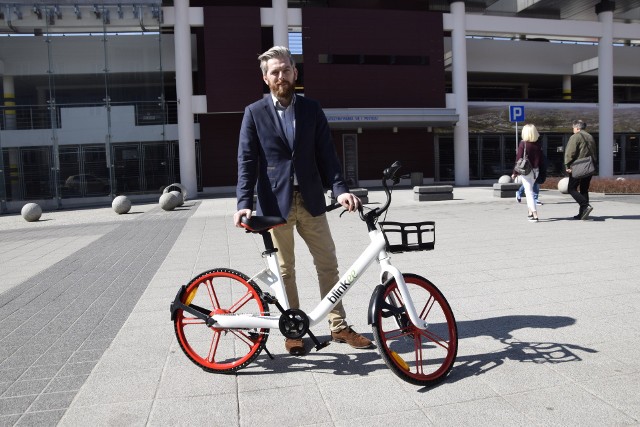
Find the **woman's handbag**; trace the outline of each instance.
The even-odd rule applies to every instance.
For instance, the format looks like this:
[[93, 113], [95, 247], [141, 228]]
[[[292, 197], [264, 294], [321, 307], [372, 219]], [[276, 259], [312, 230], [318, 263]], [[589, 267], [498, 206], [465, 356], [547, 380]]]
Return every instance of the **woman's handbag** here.
[[514, 171], [523, 176], [527, 175], [531, 172], [532, 168], [531, 164], [527, 158], [526, 147], [526, 143], [524, 143], [523, 152], [523, 157], [517, 160], [514, 167]]
[[593, 156], [589, 156], [575, 160], [570, 166], [571, 172], [571, 176], [574, 178], [582, 178], [593, 175], [595, 171], [595, 164], [592, 157]]

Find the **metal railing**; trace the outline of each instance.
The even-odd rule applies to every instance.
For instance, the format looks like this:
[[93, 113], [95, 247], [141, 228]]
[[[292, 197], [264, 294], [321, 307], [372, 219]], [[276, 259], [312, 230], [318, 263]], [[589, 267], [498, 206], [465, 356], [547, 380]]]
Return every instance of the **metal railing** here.
[[[28, 105], [0, 106], [0, 130], [7, 130], [59, 129], [61, 125], [61, 110], [65, 108], [89, 108], [102, 107], [107, 108], [107, 104], [101, 103], [90, 103], [82, 104], [70, 103], [68, 104], [57, 104], [53, 107], [46, 105]], [[177, 101], [168, 101], [163, 104], [155, 101], [147, 102], [110, 102], [109, 107], [125, 106], [130, 105], [134, 106], [136, 126], [168, 124], [177, 124]], [[51, 114], [51, 108], [54, 108], [55, 114]]]

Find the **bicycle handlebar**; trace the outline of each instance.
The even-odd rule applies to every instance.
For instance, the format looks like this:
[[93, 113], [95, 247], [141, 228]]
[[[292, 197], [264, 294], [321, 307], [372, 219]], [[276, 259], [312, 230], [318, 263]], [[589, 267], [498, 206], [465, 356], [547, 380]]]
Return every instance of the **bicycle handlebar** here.
[[387, 181], [392, 181], [393, 185], [399, 184], [400, 178], [397, 174], [402, 165], [399, 161], [395, 161], [394, 163], [383, 171], [382, 185], [385, 192], [386, 197], [386, 201], [383, 206], [375, 209], [367, 213], [362, 219], [366, 221], [369, 225], [369, 222], [374, 220], [380, 216], [387, 210], [390, 205], [391, 201], [391, 192], [388, 185]]
[[[392, 181], [393, 185], [399, 184], [400, 178], [397, 174], [398, 171], [402, 166], [399, 161], [395, 161], [392, 165], [384, 169], [383, 173], [382, 184], [387, 199], [383, 206], [372, 210], [365, 214], [361, 205], [359, 209], [360, 218], [367, 223], [370, 228], [375, 223], [375, 219], [382, 215], [388, 208], [391, 202], [391, 192], [389, 188], [388, 181]], [[338, 201], [326, 207], [327, 212], [334, 210], [342, 206]]]

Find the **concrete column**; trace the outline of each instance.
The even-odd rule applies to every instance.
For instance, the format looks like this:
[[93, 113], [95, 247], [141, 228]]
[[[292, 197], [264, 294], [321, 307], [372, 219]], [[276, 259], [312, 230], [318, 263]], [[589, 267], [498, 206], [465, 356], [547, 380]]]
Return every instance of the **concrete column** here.
[[16, 107], [15, 98], [14, 77], [10, 75], [3, 75], [3, 88], [4, 106], [7, 107], [4, 112], [5, 128], [7, 130], [13, 130], [17, 129], [16, 110], [10, 107]]
[[572, 83], [571, 79], [571, 75], [565, 75], [563, 76], [562, 85], [562, 96], [563, 100], [571, 100], [572, 98], [572, 92], [571, 83]]
[[462, 186], [469, 186], [469, 146], [468, 121], [467, 69], [465, 7], [464, 1], [455, 1], [451, 3], [451, 11], [453, 22], [453, 27], [451, 35], [452, 39], [452, 77], [453, 93], [455, 101], [455, 107], [460, 120], [454, 128], [454, 151], [455, 185]]
[[602, 36], [599, 41], [598, 46], [598, 60], [599, 64], [598, 77], [599, 128], [599, 144], [598, 157], [599, 175], [603, 177], [609, 177], [613, 176], [613, 140], [614, 142], [613, 116], [613, 2], [607, 2], [603, 1], [595, 7], [599, 20], [602, 25]]
[[274, 45], [289, 47], [288, 34], [288, 19], [287, 0], [272, 0], [272, 5], [274, 17], [274, 25], [273, 29]]
[[176, 88], [178, 104], [178, 126], [179, 148], [180, 182], [187, 190], [189, 198], [197, 198], [197, 183], [196, 166], [194, 120], [192, 105], [193, 86], [192, 79], [191, 37], [189, 19], [189, 0], [174, 0], [175, 18], [174, 34], [176, 75]]

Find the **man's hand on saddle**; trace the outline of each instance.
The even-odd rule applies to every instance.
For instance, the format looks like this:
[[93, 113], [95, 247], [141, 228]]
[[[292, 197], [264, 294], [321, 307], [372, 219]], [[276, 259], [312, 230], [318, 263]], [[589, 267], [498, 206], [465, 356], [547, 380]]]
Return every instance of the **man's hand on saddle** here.
[[251, 218], [252, 214], [252, 213], [251, 209], [241, 209], [235, 213], [233, 219], [234, 219], [234, 223], [236, 227], [241, 227], [241, 221], [242, 217], [244, 217]]

